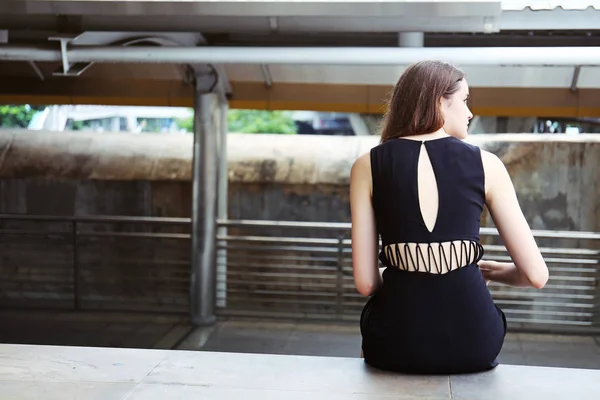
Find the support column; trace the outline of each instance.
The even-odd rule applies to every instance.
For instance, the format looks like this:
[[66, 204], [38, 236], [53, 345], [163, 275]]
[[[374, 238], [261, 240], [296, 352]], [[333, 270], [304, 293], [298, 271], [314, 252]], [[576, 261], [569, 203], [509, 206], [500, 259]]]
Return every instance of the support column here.
[[219, 105], [220, 101], [219, 95], [215, 93], [205, 93], [197, 82], [194, 106], [193, 184], [192, 215], [192, 237], [190, 305], [191, 321], [193, 325], [210, 325], [216, 321], [215, 311], [216, 291], [216, 227], [217, 205], [218, 149], [218, 134], [221, 122]]
[[424, 47], [424, 32], [400, 32], [398, 38], [398, 45], [401, 47], [411, 47], [413, 48]]
[[509, 118], [505, 116], [497, 116], [496, 119], [496, 133], [508, 133], [508, 124]]
[[112, 117], [111, 122], [111, 132], [120, 132], [120, 117], [116, 116], [118, 117]]

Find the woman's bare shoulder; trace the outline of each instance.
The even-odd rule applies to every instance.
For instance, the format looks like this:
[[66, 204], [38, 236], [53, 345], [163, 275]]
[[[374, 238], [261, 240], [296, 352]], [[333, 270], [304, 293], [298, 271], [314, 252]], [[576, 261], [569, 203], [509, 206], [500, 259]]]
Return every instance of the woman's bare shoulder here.
[[358, 157], [354, 162], [352, 168], [354, 170], [358, 169], [363, 170], [370, 171], [371, 167], [370, 153], [368, 152], [367, 152]]
[[494, 192], [498, 192], [498, 190], [504, 190], [511, 185], [510, 178], [504, 163], [497, 155], [488, 151], [481, 149], [481, 155], [485, 178], [485, 186], [486, 198], [489, 202], [493, 196]]
[[494, 169], [499, 168], [504, 168], [504, 164], [500, 158], [495, 154], [486, 150], [482, 149], [481, 150], [481, 155], [484, 166], [486, 168]]
[[507, 178], [508, 174], [506, 166], [499, 156], [495, 154], [488, 151], [481, 149], [481, 157], [485, 175], [490, 178], [497, 179], [502, 179]]

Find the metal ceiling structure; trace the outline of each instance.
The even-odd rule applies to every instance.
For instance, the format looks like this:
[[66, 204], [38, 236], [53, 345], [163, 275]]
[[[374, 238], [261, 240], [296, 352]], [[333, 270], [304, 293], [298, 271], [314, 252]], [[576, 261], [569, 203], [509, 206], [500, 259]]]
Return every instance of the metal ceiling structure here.
[[[348, 0], [342, 1], [333, 0], [291, 1], [287, 0], [255, 1], [224, 0], [218, 1], [151, 1], [129, 0], [124, 1], [88, 0], [4, 0], [0, 6], [0, 13], [20, 26], [24, 23], [40, 26], [52, 23], [52, 16], [57, 15], [79, 18], [86, 30], [111, 30], [126, 26], [132, 26], [176, 31], [201, 29], [203, 33], [222, 32], [262, 33], [337, 32], [377, 32], [415, 30], [421, 31], [428, 26], [436, 26], [436, 30], [457, 31], [493, 31], [498, 29], [498, 19], [501, 14], [501, 2], [488, 0], [470, 1], [391, 1], [387, 0], [363, 1]], [[28, 15], [36, 15], [37, 21], [26, 20]]]
[[533, 112], [557, 116], [600, 116], [600, 7], [600, 2], [585, 1], [405, 0], [328, 0], [297, 1], [281, 0], [162, 1], [122, 0], [3, 0], [0, 7], [0, 102], [169, 105], [190, 105], [193, 97], [189, 83], [190, 71], [215, 69], [224, 82], [231, 106], [273, 109], [284, 108], [363, 112], [380, 112], [386, 94], [408, 64], [421, 59], [442, 59], [459, 65], [465, 70], [472, 90], [472, 107], [482, 115], [529, 115]]

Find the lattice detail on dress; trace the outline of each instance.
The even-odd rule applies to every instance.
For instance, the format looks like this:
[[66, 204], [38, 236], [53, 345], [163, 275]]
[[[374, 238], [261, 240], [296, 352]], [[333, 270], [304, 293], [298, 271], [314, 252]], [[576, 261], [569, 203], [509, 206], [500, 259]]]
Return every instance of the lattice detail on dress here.
[[468, 240], [460, 240], [458, 241], [435, 243], [397, 243], [384, 246], [383, 251], [385, 257], [389, 265], [407, 271], [418, 271], [438, 274], [442, 274], [479, 262], [483, 256], [484, 252], [483, 246], [479, 242]]

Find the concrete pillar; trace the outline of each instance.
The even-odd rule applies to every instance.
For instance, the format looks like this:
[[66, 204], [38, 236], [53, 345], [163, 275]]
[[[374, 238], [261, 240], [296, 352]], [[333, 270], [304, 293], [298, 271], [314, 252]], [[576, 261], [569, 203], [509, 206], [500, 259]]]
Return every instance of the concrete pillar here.
[[114, 132], [120, 132], [120, 117], [116, 116], [118, 117], [112, 117], [111, 122], [111, 131]]
[[139, 133], [138, 127], [137, 124], [137, 119], [135, 116], [131, 115], [127, 115], [126, 117], [127, 131]]
[[195, 325], [211, 325], [216, 321], [215, 312], [216, 290], [216, 245], [217, 185], [219, 164], [218, 155], [218, 134], [221, 123], [220, 114], [222, 110], [220, 96], [215, 93], [205, 93], [197, 86], [195, 95], [194, 110], [194, 125], [192, 205], [192, 242], [190, 292], [190, 304], [191, 322]]
[[424, 32], [400, 32], [398, 38], [398, 45], [401, 47], [424, 47]]
[[508, 128], [509, 118], [505, 116], [497, 116], [496, 119], [496, 133], [508, 133]]
[[360, 114], [356, 113], [349, 113], [348, 116], [353, 131], [356, 136], [363, 136], [370, 135], [370, 131], [368, 126]]

